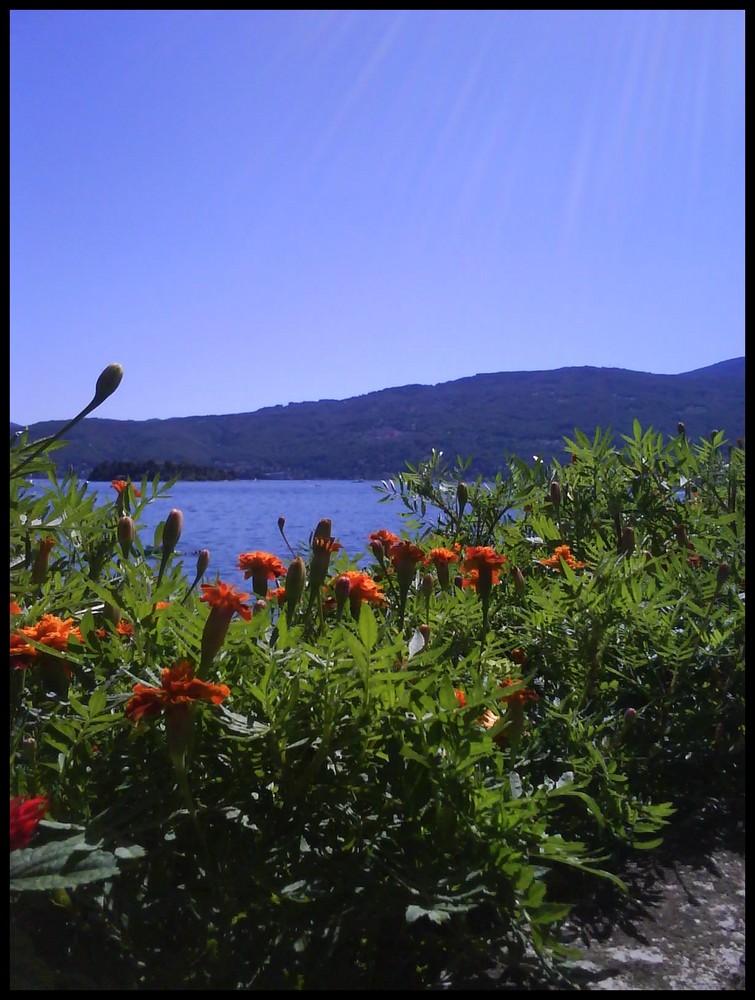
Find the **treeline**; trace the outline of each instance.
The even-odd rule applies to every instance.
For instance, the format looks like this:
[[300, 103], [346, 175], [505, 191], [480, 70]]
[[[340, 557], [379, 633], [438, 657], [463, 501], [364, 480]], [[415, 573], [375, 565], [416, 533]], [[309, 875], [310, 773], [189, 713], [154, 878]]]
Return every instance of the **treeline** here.
[[178, 478], [183, 481], [218, 481], [235, 480], [241, 478], [236, 470], [213, 467], [187, 462], [161, 461], [149, 460], [145, 462], [135, 462], [107, 461], [99, 463], [92, 469], [88, 477], [90, 481], [111, 481], [117, 479], [129, 479], [135, 482], [141, 481], [145, 475], [151, 480], [158, 476], [162, 482]]
[[[226, 414], [137, 421], [86, 418], [69, 433], [66, 447], [52, 455], [59, 469], [73, 468], [83, 479], [102, 475], [103, 467], [124, 474], [130, 464], [143, 474], [147, 457], [163, 469], [196, 470], [200, 479], [385, 479], [422, 460], [435, 448], [452, 461], [457, 456], [474, 459], [468, 475], [492, 475], [506, 467], [506, 456], [565, 460], [564, 439], [579, 429], [611, 431], [616, 441], [632, 433], [633, 420], [668, 437], [676, 436], [679, 421], [685, 424], [687, 437], [694, 441], [720, 428], [731, 442], [744, 436], [745, 390], [744, 357], [680, 375], [658, 375], [615, 369], [579, 367], [551, 371], [483, 374], [436, 385], [408, 385], [341, 400], [293, 403], [240, 414]], [[30, 427], [30, 442], [57, 432], [64, 424], [49, 420]]]

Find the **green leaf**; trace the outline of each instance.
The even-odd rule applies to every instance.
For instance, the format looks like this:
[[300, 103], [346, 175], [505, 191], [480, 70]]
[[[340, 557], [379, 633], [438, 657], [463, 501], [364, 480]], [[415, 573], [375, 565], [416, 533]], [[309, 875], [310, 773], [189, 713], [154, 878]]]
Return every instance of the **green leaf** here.
[[49, 843], [38, 847], [21, 849], [10, 853], [10, 890], [37, 891], [73, 887], [108, 878], [119, 873], [119, 859], [134, 859], [142, 856], [145, 852], [137, 845], [119, 848], [120, 858], [109, 851], [101, 849], [101, 843], [89, 844], [80, 833], [66, 840]]
[[571, 904], [543, 903], [532, 909], [528, 909], [528, 917], [531, 923], [538, 924], [551, 924], [562, 920], [568, 916], [572, 908]]
[[372, 650], [378, 638], [378, 627], [376, 618], [370, 607], [366, 604], [361, 605], [358, 623], [358, 632], [361, 639], [367, 649]]
[[105, 690], [101, 688], [96, 689], [90, 698], [88, 708], [90, 717], [93, 718], [101, 714], [105, 709], [107, 701], [107, 696]]
[[406, 919], [409, 924], [414, 922], [422, 917], [426, 917], [434, 923], [440, 924], [450, 919], [449, 913], [441, 910], [433, 909], [429, 910], [416, 905], [409, 905], [406, 910]]
[[594, 799], [586, 793], [565, 787], [552, 789], [549, 793], [549, 797], [557, 796], [564, 797], [575, 797], [583, 801], [592, 814], [594, 815], [600, 828], [605, 827], [605, 820], [601, 811]]

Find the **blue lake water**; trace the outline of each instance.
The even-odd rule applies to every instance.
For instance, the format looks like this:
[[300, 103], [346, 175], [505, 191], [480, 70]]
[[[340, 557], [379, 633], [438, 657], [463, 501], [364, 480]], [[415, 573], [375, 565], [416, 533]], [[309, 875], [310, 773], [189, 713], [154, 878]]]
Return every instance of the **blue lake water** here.
[[[397, 499], [383, 504], [373, 482], [317, 480], [240, 480], [224, 482], [178, 482], [170, 490], [169, 495], [151, 501], [140, 516], [139, 538], [144, 546], [153, 545], [155, 529], [173, 507], [183, 513], [183, 529], [176, 551], [183, 564], [186, 575], [193, 579], [198, 551], [205, 548], [210, 551], [210, 564], [204, 580], [211, 581], [217, 573], [223, 581], [241, 586], [244, 573], [238, 569], [239, 553], [257, 550], [273, 553], [288, 564], [292, 557], [278, 529], [278, 517], [285, 517], [285, 535], [295, 552], [308, 558], [308, 539], [321, 518], [331, 518], [333, 536], [340, 541], [346, 554], [355, 562], [362, 563], [369, 557], [369, 534], [383, 527], [398, 534], [409, 529], [400, 512], [407, 510]], [[89, 489], [105, 502], [113, 502], [116, 495], [111, 483], [89, 483]]]

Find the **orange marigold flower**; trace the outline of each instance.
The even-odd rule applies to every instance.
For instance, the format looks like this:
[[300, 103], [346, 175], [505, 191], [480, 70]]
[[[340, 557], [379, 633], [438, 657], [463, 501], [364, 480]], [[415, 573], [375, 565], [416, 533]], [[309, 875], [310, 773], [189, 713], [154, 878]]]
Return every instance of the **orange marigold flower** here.
[[367, 603], [382, 607], [386, 602], [385, 595], [380, 585], [375, 582], [368, 574], [358, 571], [344, 571], [336, 580], [336, 587], [346, 587], [337, 582], [344, 579], [349, 581], [348, 596], [351, 612], [354, 617], [358, 617], [360, 608], [362, 603]]
[[[506, 702], [508, 704], [524, 705], [528, 701], [537, 701], [538, 697], [537, 693], [531, 689], [524, 687], [516, 691], [509, 694], [502, 695], [499, 700]], [[520, 683], [520, 681], [507, 678], [500, 683], [500, 687], [504, 689], [513, 685]]]
[[116, 490], [119, 495], [124, 494], [130, 485], [135, 497], [141, 497], [141, 490], [133, 485], [134, 484], [124, 480], [113, 480], [110, 485]]
[[[462, 588], [473, 587], [478, 593], [480, 589], [480, 571], [474, 568], [465, 576], [460, 577], [460, 580]], [[499, 574], [498, 570], [494, 569], [490, 571], [490, 585], [496, 585], [499, 581]]]
[[333, 537], [326, 537], [314, 535], [312, 541], [312, 549], [313, 553], [327, 553], [328, 555], [341, 549], [343, 545]]
[[[125, 637], [129, 637], [133, 635], [134, 629], [132, 625], [124, 620], [119, 620], [115, 626], [118, 634]], [[105, 638], [109, 631], [105, 628], [96, 629], [96, 635], [100, 638]]]
[[586, 565], [584, 562], [577, 560], [571, 552], [569, 545], [562, 545], [556, 547], [552, 556], [538, 560], [543, 566], [561, 569], [561, 559], [572, 569], [582, 568]]
[[235, 612], [248, 621], [251, 617], [251, 609], [243, 603], [250, 595], [237, 590], [235, 586], [218, 581], [216, 585], [202, 584], [201, 588], [203, 594], [200, 600], [207, 603], [210, 607], [228, 613], [229, 618]]
[[[242, 602], [251, 595], [237, 591], [235, 587], [218, 581], [216, 585], [203, 584], [200, 589], [204, 592], [200, 600], [210, 605], [210, 612], [202, 633], [200, 673], [204, 673], [224, 642], [233, 614], [237, 613], [247, 621], [251, 619], [252, 609]], [[267, 584], [266, 578], [263, 583]]]
[[21, 614], [22, 610], [20, 606], [15, 602], [11, 600], [10, 603], [10, 614], [13, 615]]
[[25, 669], [31, 660], [41, 655], [42, 659], [38, 661], [45, 667], [62, 667], [69, 677], [73, 672], [66, 662], [50, 656], [23, 639], [30, 639], [39, 644], [61, 652], [67, 650], [69, 637], [73, 636], [82, 642], [82, 637], [79, 627], [74, 625], [74, 617], [65, 620], [47, 613], [38, 623], [16, 630], [16, 637], [12, 636], [10, 652], [12, 664], [18, 669]]
[[[38, 623], [17, 630], [17, 634], [58, 651], [66, 650], [69, 636], [74, 626], [74, 617], [64, 620], [48, 613], [42, 617]], [[38, 651], [34, 646], [24, 643], [23, 655], [36, 656]]]
[[459, 561], [459, 552], [449, 549], [443, 547], [431, 549], [428, 555], [428, 559], [434, 566], [439, 567], [450, 563]]
[[286, 587], [277, 587], [279, 588], [272, 589], [267, 592], [267, 599], [277, 601], [278, 606], [281, 607], [286, 603]]
[[32, 658], [36, 656], [37, 650], [29, 645], [22, 636], [17, 633], [10, 634], [10, 664], [12, 668], [19, 670], [23, 670], [27, 668]]
[[386, 529], [381, 529], [369, 535], [369, 541], [378, 543], [382, 548], [384, 553], [387, 554], [390, 548], [401, 541], [400, 536]]
[[462, 708], [466, 707], [467, 703], [465, 694], [462, 690], [458, 689], [454, 689], [454, 694], [459, 705]]
[[[485, 709], [482, 715], [477, 721], [485, 729], [491, 729], [501, 721], [501, 716], [497, 714], [490, 709]], [[495, 738], [500, 740], [500, 736]]]
[[34, 836], [41, 820], [50, 808], [50, 800], [45, 796], [30, 797], [26, 796], [10, 797], [10, 851], [26, 847]]
[[427, 562], [427, 558], [423, 550], [418, 546], [409, 541], [399, 541], [390, 546], [388, 554], [394, 567], [397, 571], [403, 567], [409, 567], [413, 570], [416, 565], [423, 565]]
[[136, 725], [141, 719], [155, 716], [164, 711], [169, 713], [178, 707], [189, 706], [199, 701], [206, 701], [218, 705], [231, 693], [227, 685], [208, 683], [195, 678], [192, 664], [184, 660], [171, 667], [162, 670], [162, 686], [158, 688], [138, 683], [133, 687], [134, 696], [129, 700], [125, 710], [126, 717]]
[[508, 561], [505, 555], [497, 554], [492, 547], [486, 546], [469, 546], [466, 550], [463, 562], [463, 568], [468, 571], [475, 570], [496, 570]]
[[286, 567], [279, 558], [270, 553], [259, 551], [254, 551], [239, 554], [238, 568], [244, 571], [244, 578], [248, 579], [253, 576], [264, 575], [266, 579], [271, 580], [286, 575]]

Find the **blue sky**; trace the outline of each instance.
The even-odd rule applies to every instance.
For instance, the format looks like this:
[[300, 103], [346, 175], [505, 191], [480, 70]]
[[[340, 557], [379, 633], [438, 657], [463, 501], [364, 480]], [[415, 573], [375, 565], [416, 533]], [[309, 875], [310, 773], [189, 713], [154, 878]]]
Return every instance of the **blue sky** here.
[[10, 418], [21, 423], [70, 418], [90, 400], [99, 371], [116, 360], [126, 369], [121, 387], [94, 415], [124, 420], [241, 412], [289, 402], [346, 398], [393, 386], [438, 383], [482, 372], [541, 370], [587, 365], [674, 374], [744, 355], [744, 10], [490, 11], [347, 10], [101, 11], [14, 10], [10, 19]]

